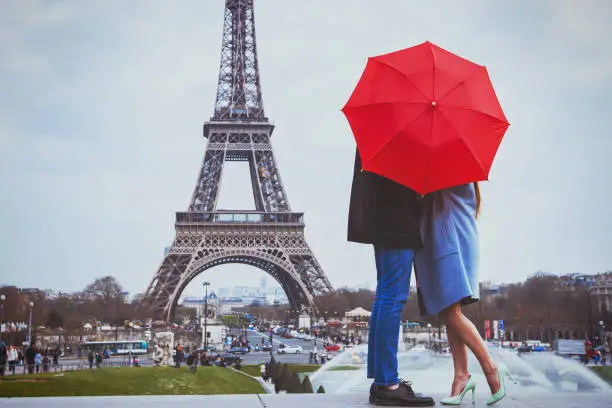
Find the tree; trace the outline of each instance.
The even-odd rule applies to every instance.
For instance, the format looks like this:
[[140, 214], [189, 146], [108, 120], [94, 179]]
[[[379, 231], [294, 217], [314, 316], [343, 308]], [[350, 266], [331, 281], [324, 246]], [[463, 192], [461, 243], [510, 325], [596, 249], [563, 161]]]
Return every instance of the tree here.
[[305, 376], [302, 382], [302, 392], [305, 393], [314, 393], [314, 392], [311, 381], [310, 382], [309, 376]]
[[280, 389], [288, 391], [292, 383], [293, 378], [292, 377], [292, 373], [289, 368], [287, 364], [283, 364], [283, 366], [281, 374], [279, 381]]
[[64, 322], [62, 316], [54, 309], [52, 309], [47, 316], [46, 321], [46, 326], [53, 329], [56, 329], [64, 326]]
[[288, 393], [302, 393], [302, 383], [299, 378], [299, 376], [296, 372], [292, 372], [291, 376], [287, 390]]
[[88, 300], [97, 300], [106, 303], [116, 299], [121, 296], [122, 288], [115, 278], [111, 276], [105, 276], [107, 277], [98, 278], [84, 289], [83, 293]]

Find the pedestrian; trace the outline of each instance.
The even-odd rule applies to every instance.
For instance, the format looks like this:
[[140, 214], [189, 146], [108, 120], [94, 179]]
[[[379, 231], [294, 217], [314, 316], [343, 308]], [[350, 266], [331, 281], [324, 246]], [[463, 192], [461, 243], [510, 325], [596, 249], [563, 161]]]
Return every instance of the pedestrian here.
[[8, 349], [3, 341], [0, 341], [0, 379], [4, 377], [5, 371], [8, 364]]
[[488, 404], [496, 403], [505, 396], [504, 378], [510, 375], [506, 367], [493, 361], [485, 344], [474, 325], [463, 313], [461, 307], [478, 301], [479, 295], [478, 266], [478, 235], [476, 223], [480, 208], [480, 191], [477, 183], [469, 183], [437, 191], [426, 195], [422, 201], [421, 240], [424, 247], [416, 254], [415, 267], [422, 316], [439, 315], [445, 324], [454, 367], [454, 378], [451, 389], [451, 396], [441, 400], [441, 404], [458, 405], [469, 390], [474, 394], [475, 382], [468, 371], [468, 348], [472, 351], [481, 365], [491, 392]]
[[8, 355], [7, 359], [8, 359], [9, 372], [14, 375], [15, 375], [15, 370], [18, 363], [18, 352], [16, 348], [14, 346], [10, 345], [8, 349]]
[[59, 359], [61, 352], [59, 348], [58, 348], [53, 352], [52, 356], [53, 360], [53, 367], [56, 368], [59, 366]]
[[43, 357], [42, 362], [42, 371], [43, 373], [47, 373], [49, 370], [49, 366], [51, 361], [46, 353]]
[[40, 352], [41, 351], [37, 351], [35, 355], [35, 362], [36, 374], [40, 373], [42, 361], [42, 356]]
[[102, 352], [96, 352], [95, 355], [95, 362], [96, 368], [98, 368], [99, 369], [102, 364]]
[[28, 347], [25, 352], [25, 362], [27, 366], [28, 374], [33, 374], [34, 372], [35, 362], [36, 352], [35, 348], [31, 345], [28, 345]]
[[367, 377], [374, 380], [370, 390], [369, 402], [384, 405], [407, 406], [430, 406], [436, 404], [432, 398], [415, 393], [409, 382], [399, 380], [397, 354], [401, 314], [409, 294], [410, 278], [416, 250], [420, 247], [420, 198], [416, 192], [391, 180], [363, 170], [360, 156], [358, 150], [355, 159], [349, 212], [348, 231], [348, 241], [373, 245], [377, 275], [377, 288], [370, 319], [368, 346]]
[[93, 369], [94, 361], [95, 356], [93, 350], [90, 350], [88, 354], [88, 357], [89, 369]]

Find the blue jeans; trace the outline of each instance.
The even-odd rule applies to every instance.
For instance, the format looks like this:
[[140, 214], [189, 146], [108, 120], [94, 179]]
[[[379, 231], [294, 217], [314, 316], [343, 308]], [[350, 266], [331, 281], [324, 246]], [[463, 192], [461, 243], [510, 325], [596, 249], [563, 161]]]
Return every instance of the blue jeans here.
[[409, 293], [411, 272], [414, 259], [414, 249], [391, 249], [374, 245], [377, 274], [377, 283], [376, 294], [370, 320], [368, 348], [367, 378], [373, 378], [376, 385], [392, 385], [399, 382], [397, 356], [401, 315]]

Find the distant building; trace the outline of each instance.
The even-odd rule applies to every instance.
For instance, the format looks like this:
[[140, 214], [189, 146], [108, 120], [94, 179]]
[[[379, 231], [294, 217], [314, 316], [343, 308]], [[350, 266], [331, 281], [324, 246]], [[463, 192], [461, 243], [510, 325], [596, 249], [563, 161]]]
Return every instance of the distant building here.
[[208, 317], [214, 317], [217, 313], [218, 306], [219, 306], [217, 297], [214, 291], [211, 291], [208, 296], [208, 302], [205, 302], [204, 297], [199, 298], [197, 297], [186, 297], [182, 299], [182, 305], [183, 307], [195, 309], [196, 316], [203, 316], [205, 309], [208, 309]]
[[589, 287], [589, 292], [596, 306], [598, 312], [603, 316], [612, 312], [612, 271], [599, 274], [597, 273], [595, 283]]
[[259, 287], [243, 286], [237, 286], [232, 289], [232, 297], [256, 297], [260, 294], [259, 291]]
[[480, 298], [485, 301], [490, 301], [498, 297], [503, 297], [507, 296], [508, 291], [512, 285], [508, 284], [493, 284], [490, 282], [482, 282], [479, 284]]
[[267, 293], [267, 284], [268, 280], [267, 276], [263, 275], [260, 281], [259, 292], [260, 295], [266, 295]]
[[596, 285], [598, 279], [598, 275], [589, 275], [577, 273], [572, 273], [559, 276], [556, 281], [556, 290], [575, 291], [581, 287], [591, 287]]

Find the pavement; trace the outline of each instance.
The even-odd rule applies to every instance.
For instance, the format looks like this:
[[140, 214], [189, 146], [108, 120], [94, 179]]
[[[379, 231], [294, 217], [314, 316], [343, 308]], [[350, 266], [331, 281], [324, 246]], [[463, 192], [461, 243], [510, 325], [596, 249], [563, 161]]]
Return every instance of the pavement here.
[[[265, 395], [230, 395], [208, 396], [148, 396], [126, 397], [64, 397], [42, 398], [20, 398], [0, 399], [0, 407], [12, 407], [27, 408], [42, 407], [49, 408], [58, 407], [67, 408], [98, 407], [102, 408], [113, 407], [140, 407], [145, 405], [149, 408], [164, 407], [181, 408], [179, 407], [191, 408], [195, 406], [235, 408], [307, 408], [315, 406], [319, 408], [370, 407], [367, 401], [367, 395], [357, 394], [267, 394]], [[612, 404], [612, 393], [586, 393], [530, 394], [524, 397], [518, 396], [508, 396], [497, 405], [506, 408], [561, 408], [610, 408]], [[477, 399], [474, 407], [485, 407], [488, 395], [481, 394]], [[434, 395], [434, 399], [438, 400], [445, 395]], [[471, 402], [466, 402], [464, 406], [469, 406]]]

